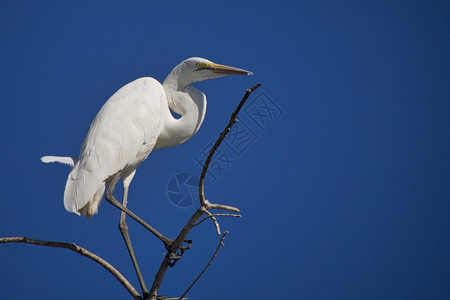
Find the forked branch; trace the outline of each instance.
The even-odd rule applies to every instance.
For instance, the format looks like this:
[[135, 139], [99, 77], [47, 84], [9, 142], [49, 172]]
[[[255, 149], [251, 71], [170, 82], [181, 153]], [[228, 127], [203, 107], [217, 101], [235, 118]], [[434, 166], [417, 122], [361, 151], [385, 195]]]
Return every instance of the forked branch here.
[[161, 283], [169, 266], [173, 266], [173, 254], [176, 253], [189, 233], [197, 224], [200, 218], [205, 214], [213, 220], [217, 232], [220, 233], [219, 225], [214, 215], [208, 212], [209, 209], [220, 209], [235, 212], [239, 212], [239, 209], [234, 207], [218, 204], [213, 204], [206, 200], [204, 192], [204, 183], [207, 172], [213, 156], [220, 145], [232, 127], [237, 121], [236, 117], [250, 95], [253, 91], [262, 84], [259, 83], [247, 90], [244, 96], [237, 107], [231, 115], [230, 120], [210, 151], [203, 167], [199, 182], [199, 194], [200, 206], [198, 209], [185, 225], [175, 240], [169, 248], [169, 253], [166, 254], [155, 277], [150, 293], [149, 298], [151, 300], [156, 300]]

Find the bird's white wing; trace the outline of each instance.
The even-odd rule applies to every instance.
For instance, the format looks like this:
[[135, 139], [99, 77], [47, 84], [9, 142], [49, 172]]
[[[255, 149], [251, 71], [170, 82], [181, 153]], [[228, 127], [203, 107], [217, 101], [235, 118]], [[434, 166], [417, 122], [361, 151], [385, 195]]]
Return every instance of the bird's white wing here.
[[75, 165], [78, 159], [79, 158], [71, 157], [52, 156], [43, 156], [42, 158], [41, 156], [41, 161], [45, 163], [60, 162], [58, 163], [66, 164], [72, 167]]
[[123, 175], [127, 170], [131, 172], [146, 158], [153, 148], [160, 132], [160, 116], [162, 101], [166, 100], [164, 89], [159, 82], [152, 78], [141, 78], [126, 85], [116, 92], [103, 106], [93, 121], [83, 143], [78, 161], [68, 176], [64, 196], [64, 205], [67, 210], [78, 214], [81, 212], [89, 217], [96, 213], [106, 187], [109, 178], [121, 170]]

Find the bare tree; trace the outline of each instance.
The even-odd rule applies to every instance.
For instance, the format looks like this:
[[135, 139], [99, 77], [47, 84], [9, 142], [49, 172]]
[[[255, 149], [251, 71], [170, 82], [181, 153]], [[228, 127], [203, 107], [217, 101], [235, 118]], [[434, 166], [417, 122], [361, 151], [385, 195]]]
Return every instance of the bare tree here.
[[[39, 240], [26, 237], [6, 237], [0, 238], [0, 243], [24, 243], [42, 246], [63, 248], [71, 250], [94, 261], [99, 264], [114, 276], [127, 290], [134, 299], [154, 300], [161, 299], [186, 299], [184, 297], [204, 273], [216, 256], [223, 243], [223, 241], [228, 231], [226, 231], [222, 234], [216, 250], [202, 271], [192, 283], [180, 297], [172, 298], [168, 298], [164, 296], [158, 296], [159, 289], [168, 268], [174, 266], [181, 258], [184, 252], [191, 248], [191, 241], [186, 239], [191, 230], [207, 219], [211, 219], [215, 227], [217, 234], [220, 235], [221, 231], [217, 217], [227, 216], [228, 217], [240, 217], [238, 208], [220, 204], [215, 204], [211, 203], [206, 199], [204, 189], [205, 178], [212, 159], [216, 151], [231, 129], [237, 121], [237, 115], [252, 92], [262, 84], [257, 84], [248, 90], [232, 114], [229, 121], [212, 148], [203, 166], [199, 182], [199, 198], [200, 206], [197, 210], [186, 223], [168, 249], [168, 251], [164, 257], [151, 287], [149, 294], [141, 295], [127, 279], [113, 266], [99, 256], [73, 243], [69, 243], [54, 241]], [[116, 174], [113, 178], [105, 197], [111, 202], [117, 201], [114, 196], [114, 190], [120, 176]], [[232, 213], [210, 213], [214, 209], [228, 211]]]

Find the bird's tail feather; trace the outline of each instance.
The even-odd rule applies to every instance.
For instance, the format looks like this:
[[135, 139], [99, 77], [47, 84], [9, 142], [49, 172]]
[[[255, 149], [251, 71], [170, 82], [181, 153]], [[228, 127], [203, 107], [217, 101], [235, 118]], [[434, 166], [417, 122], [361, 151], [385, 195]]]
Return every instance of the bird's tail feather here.
[[72, 167], [75, 165], [78, 160], [79, 159], [75, 157], [71, 157], [53, 156], [43, 156], [42, 158], [41, 156], [41, 161], [45, 163], [59, 162], [60, 163], [69, 165]]
[[64, 205], [67, 211], [83, 215], [89, 218], [96, 214], [104, 193], [106, 186], [105, 182], [96, 178], [93, 173], [85, 169], [78, 170], [78, 165], [75, 166], [70, 173], [67, 180], [64, 195]]
[[51, 156], [44, 156], [40, 158], [43, 163], [59, 162], [71, 166], [72, 169], [68, 176], [64, 193], [64, 205], [67, 211], [75, 213], [79, 215], [84, 215], [89, 218], [96, 214], [104, 193], [106, 186], [105, 182], [96, 178], [93, 173], [85, 169], [79, 169], [78, 158], [73, 157]]

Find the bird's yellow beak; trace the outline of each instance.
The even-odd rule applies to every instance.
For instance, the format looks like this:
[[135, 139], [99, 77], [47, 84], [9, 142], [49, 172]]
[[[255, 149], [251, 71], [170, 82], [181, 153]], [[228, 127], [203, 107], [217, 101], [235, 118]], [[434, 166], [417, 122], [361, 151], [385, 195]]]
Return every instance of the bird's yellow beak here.
[[219, 74], [228, 75], [253, 75], [255, 74], [251, 72], [243, 69], [227, 66], [213, 63], [199, 63], [197, 66], [197, 70], [206, 69], [210, 70], [215, 73]]

